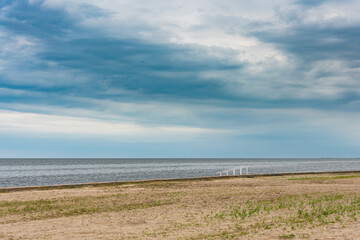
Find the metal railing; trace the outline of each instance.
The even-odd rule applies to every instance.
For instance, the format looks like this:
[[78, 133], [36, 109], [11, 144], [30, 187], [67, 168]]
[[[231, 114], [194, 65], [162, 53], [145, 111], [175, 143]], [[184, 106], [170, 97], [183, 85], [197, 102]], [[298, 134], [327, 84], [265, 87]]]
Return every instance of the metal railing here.
[[[247, 166], [241, 166], [237, 167], [221, 171], [220, 171], [216, 173], [221, 175], [219, 176], [228, 175], [229, 175], [229, 171], [230, 173], [232, 172], [233, 174], [231, 175], [236, 175], [238, 169], [239, 171], [239, 175], [245, 175], [249, 174], [249, 167]], [[245, 173], [242, 171], [245, 170]]]

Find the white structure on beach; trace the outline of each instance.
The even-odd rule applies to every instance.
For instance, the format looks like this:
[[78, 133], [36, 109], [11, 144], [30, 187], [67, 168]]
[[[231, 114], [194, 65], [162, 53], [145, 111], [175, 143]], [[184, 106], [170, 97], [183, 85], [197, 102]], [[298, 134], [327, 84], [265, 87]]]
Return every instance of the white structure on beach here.
[[232, 172], [233, 174], [231, 175], [237, 175], [237, 170], [239, 170], [239, 175], [245, 175], [249, 174], [249, 170], [248, 166], [241, 166], [237, 167], [221, 171], [217, 172], [217, 174], [219, 174], [221, 176], [225, 175], [229, 175], [229, 171], [230, 173]]

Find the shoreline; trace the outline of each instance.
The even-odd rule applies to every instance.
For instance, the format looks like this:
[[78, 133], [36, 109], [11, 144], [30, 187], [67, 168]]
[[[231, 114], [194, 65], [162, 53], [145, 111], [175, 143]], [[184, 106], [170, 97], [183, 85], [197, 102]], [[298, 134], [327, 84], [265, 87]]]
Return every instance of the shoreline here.
[[176, 178], [154, 179], [133, 180], [125, 181], [99, 182], [81, 183], [66, 184], [48, 185], [30, 186], [8, 187], [0, 187], [0, 193], [13, 192], [25, 191], [30, 190], [43, 190], [62, 189], [66, 189], [86, 187], [109, 186], [114, 186], [128, 184], [135, 184], [157, 182], [171, 182], [175, 181], [179, 182], [186, 181], [206, 181], [218, 179], [237, 178], [250, 178], [265, 177], [301, 175], [310, 175], [333, 174], [343, 174], [360, 173], [360, 170], [356, 170], [352, 171], [337, 171], [315, 172], [305, 172], [283, 173], [278, 173], [258, 174], [238, 175], [208, 176], [198, 177]]

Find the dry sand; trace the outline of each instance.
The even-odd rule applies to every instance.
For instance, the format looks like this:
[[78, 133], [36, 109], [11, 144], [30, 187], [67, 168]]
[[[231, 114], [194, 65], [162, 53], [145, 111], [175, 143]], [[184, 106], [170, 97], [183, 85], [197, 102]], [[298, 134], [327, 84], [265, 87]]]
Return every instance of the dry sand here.
[[[360, 220], [356, 219], [360, 211], [360, 206], [354, 199], [360, 198], [360, 174], [323, 174], [318, 175], [264, 177], [248, 178], [229, 178], [204, 181], [195, 180], [191, 181], [154, 182], [109, 186], [86, 187], [69, 189], [37, 190], [4, 193], [0, 193], [0, 239], [360, 239]], [[323, 214], [321, 218], [317, 216], [299, 217], [304, 209], [309, 211], [314, 205], [326, 207], [337, 206], [336, 211]], [[247, 212], [245, 217], [234, 216], [234, 209]], [[349, 207], [341, 212], [342, 206]], [[250, 215], [251, 210], [256, 212]]]

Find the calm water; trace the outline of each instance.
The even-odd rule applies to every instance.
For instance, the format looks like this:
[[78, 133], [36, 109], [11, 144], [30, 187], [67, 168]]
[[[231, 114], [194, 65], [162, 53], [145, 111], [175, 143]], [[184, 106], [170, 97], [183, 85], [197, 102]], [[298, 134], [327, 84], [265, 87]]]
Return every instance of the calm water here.
[[356, 170], [360, 170], [360, 158], [358, 159], [0, 159], [0, 187], [28, 186], [62, 184], [116, 181], [148, 179], [175, 178], [205, 176], [215, 176], [217, 171], [223, 170], [239, 166], [249, 166], [249, 174], [292, 172], [340, 171]]

